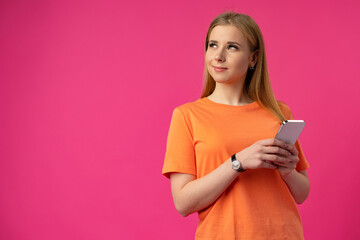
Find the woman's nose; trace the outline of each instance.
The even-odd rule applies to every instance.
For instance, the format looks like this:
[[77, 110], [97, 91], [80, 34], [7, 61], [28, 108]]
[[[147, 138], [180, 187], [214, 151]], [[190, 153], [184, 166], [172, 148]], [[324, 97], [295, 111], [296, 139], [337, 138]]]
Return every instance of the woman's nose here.
[[215, 56], [215, 60], [220, 62], [224, 62], [225, 60], [225, 56], [224, 58], [223, 50], [222, 52], [221, 50], [217, 52]]

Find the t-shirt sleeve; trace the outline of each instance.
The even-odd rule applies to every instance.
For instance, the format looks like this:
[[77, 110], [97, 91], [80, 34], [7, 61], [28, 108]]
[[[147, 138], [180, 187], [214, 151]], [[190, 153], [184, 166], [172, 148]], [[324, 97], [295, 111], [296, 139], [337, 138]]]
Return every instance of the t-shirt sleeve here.
[[[295, 147], [296, 147], [299, 153], [299, 155], [298, 153], [299, 161], [296, 168], [297, 171], [301, 171], [305, 170], [309, 168], [309, 165], [307, 161], [303, 151], [300, 143], [298, 138], [298, 140], [295, 143]], [[287, 120], [294, 120], [293, 115], [289, 107], [283, 102], [279, 101], [279, 105], [284, 115]]]
[[196, 175], [196, 168], [195, 155], [192, 130], [188, 120], [179, 107], [176, 107], [173, 111], [167, 139], [167, 143], [165, 157], [162, 172], [163, 175], [169, 178], [170, 177], [170, 173], [175, 172], [186, 173]]

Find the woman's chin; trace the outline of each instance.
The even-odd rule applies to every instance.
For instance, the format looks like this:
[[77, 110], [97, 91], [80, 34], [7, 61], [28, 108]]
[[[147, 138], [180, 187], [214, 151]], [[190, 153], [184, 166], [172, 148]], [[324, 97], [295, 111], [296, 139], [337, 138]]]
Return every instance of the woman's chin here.
[[235, 82], [230, 79], [215, 79], [213, 80], [217, 83], [232, 83]]

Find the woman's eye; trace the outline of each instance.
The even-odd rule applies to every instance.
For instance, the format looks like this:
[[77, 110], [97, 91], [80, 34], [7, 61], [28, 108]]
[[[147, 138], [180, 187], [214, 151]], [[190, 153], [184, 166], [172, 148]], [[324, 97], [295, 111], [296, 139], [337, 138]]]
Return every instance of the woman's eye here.
[[237, 46], [233, 45], [229, 45], [228, 48], [233, 50], [237, 50], [239, 48]]
[[212, 48], [216, 47], [216, 44], [214, 43], [209, 43], [209, 47]]

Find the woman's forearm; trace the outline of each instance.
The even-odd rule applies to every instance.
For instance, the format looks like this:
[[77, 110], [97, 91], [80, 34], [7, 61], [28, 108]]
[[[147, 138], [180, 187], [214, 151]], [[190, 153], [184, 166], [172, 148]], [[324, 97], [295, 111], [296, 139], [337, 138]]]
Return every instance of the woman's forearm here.
[[[186, 216], [192, 213], [200, 210], [205, 208], [214, 202], [226, 189], [234, 180], [239, 174], [238, 172], [232, 169], [231, 164], [231, 160], [229, 157], [224, 163], [207, 175], [198, 179], [190, 181], [180, 187], [172, 187], [174, 190], [173, 195], [175, 206], [180, 214], [183, 216]], [[176, 175], [173, 177], [177, 177]]]
[[291, 173], [285, 176], [281, 176], [287, 185], [296, 203], [300, 204], [305, 201], [309, 194], [310, 188], [310, 183], [306, 173], [306, 171], [303, 171], [299, 172], [294, 169]]

